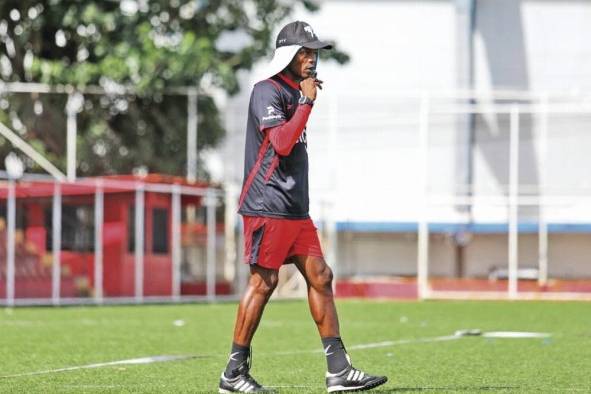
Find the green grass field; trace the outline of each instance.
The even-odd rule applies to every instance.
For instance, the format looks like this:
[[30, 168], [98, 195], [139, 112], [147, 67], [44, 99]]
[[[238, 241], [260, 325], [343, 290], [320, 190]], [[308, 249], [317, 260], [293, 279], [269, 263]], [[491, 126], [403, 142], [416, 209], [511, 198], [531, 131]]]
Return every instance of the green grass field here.
[[[387, 374], [391, 380], [377, 392], [471, 393], [476, 392], [591, 392], [591, 305], [586, 303], [516, 302], [405, 302], [342, 301], [338, 303], [343, 337], [356, 366], [377, 374]], [[0, 392], [44, 393], [63, 392], [114, 392], [182, 393], [216, 391], [219, 375], [225, 364], [230, 345], [236, 304], [42, 308], [21, 308], [0, 310]], [[252, 373], [263, 384], [276, 387], [279, 392], [324, 392], [325, 359], [305, 301], [272, 301], [268, 306], [253, 345], [254, 356]], [[446, 341], [431, 341], [430, 338], [451, 335], [458, 329], [476, 328], [486, 331], [531, 331], [552, 333], [552, 338], [510, 339], [467, 337]], [[158, 355], [186, 355], [195, 357], [183, 360], [135, 365], [119, 365], [24, 376], [4, 376]], [[399, 340], [390, 346], [353, 349], [358, 345]]]

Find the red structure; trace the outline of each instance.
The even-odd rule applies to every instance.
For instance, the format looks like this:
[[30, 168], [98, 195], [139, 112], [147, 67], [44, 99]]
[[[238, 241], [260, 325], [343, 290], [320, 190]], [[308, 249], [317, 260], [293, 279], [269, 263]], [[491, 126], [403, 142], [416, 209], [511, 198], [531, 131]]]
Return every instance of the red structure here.
[[[143, 296], [170, 296], [172, 292], [172, 196], [170, 192], [153, 190], [149, 185], [157, 186], [176, 185], [193, 189], [208, 188], [208, 184], [187, 184], [184, 178], [155, 174], [151, 174], [141, 178], [130, 175], [93, 178], [74, 183], [64, 183], [60, 185], [62, 199], [61, 280], [60, 297], [89, 297], [94, 293], [94, 214], [95, 194], [100, 183], [104, 194], [103, 225], [103, 297], [132, 297], [135, 293], [135, 189], [138, 182], [145, 184], [144, 201], [144, 271]], [[16, 184], [17, 220], [15, 270], [15, 298], [51, 298], [52, 254], [52, 205], [55, 183], [39, 181], [23, 181]], [[181, 226], [181, 246], [204, 247], [206, 239], [206, 227], [203, 221], [197, 220], [191, 223], [183, 222]], [[6, 269], [6, 225], [3, 218], [0, 224], [0, 299], [5, 295]], [[205, 294], [205, 285], [202, 279], [182, 282], [181, 295]], [[202, 204], [202, 196], [183, 194], [181, 198], [181, 209], [191, 206], [198, 212]], [[5, 218], [7, 187], [2, 187], [0, 191], [1, 216]], [[216, 283], [216, 294], [228, 294], [231, 290], [229, 283]], [[217, 225], [216, 233], [223, 232], [223, 225]]]

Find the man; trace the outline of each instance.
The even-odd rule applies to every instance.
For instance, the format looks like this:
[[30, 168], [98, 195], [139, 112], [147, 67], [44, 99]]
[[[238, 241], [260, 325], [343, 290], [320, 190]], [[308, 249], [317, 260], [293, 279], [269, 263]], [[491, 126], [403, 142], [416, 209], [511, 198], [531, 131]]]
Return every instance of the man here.
[[293, 263], [306, 279], [310, 311], [319, 331], [327, 361], [326, 383], [328, 392], [367, 390], [387, 382], [387, 377], [368, 375], [352, 366], [340, 337], [338, 319], [332, 292], [332, 272], [324, 260], [316, 230], [308, 212], [308, 162], [305, 127], [322, 81], [316, 78], [318, 50], [332, 47], [318, 39], [311, 26], [304, 22], [297, 21], [287, 24], [278, 34], [275, 53], [264, 80], [255, 85], [250, 98], [245, 151], [245, 178], [239, 204], [239, 213], [244, 216], [245, 262], [250, 264], [250, 277], [246, 291], [239, 305], [230, 357], [227, 366], [220, 379], [219, 392], [259, 392], [266, 391], [250, 374], [250, 345], [266, 304], [277, 284], [279, 267], [286, 263]]

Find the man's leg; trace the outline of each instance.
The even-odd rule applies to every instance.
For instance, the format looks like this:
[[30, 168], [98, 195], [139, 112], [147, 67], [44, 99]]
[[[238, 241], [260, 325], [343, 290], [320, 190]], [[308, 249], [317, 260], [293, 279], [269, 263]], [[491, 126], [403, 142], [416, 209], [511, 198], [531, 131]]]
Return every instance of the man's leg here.
[[228, 378], [232, 378], [239, 374], [239, 368], [242, 364], [246, 363], [250, 352], [250, 345], [263, 313], [265, 307], [277, 284], [278, 278], [278, 271], [264, 268], [253, 264], [250, 268], [251, 274], [247, 288], [242, 298], [238, 308], [234, 332], [233, 342], [230, 357], [224, 374]]
[[333, 373], [340, 372], [348, 367], [350, 363], [346, 355], [346, 351], [340, 337], [338, 317], [334, 300], [332, 288], [333, 273], [322, 257], [308, 256], [295, 256], [295, 265], [306, 280], [308, 293], [308, 300], [310, 311], [318, 329], [327, 358], [328, 372]]
[[307, 282], [309, 307], [313, 318], [316, 323], [323, 345], [327, 361], [328, 371], [326, 377], [327, 390], [331, 392], [368, 390], [383, 384], [388, 380], [386, 376], [373, 376], [353, 367], [340, 337], [338, 317], [334, 301], [332, 286], [333, 275], [332, 271], [323, 258], [312, 256], [294, 256], [295, 264]]
[[313, 256], [295, 256], [295, 265], [306, 280], [308, 292], [308, 300], [311, 314], [316, 324], [321, 337], [337, 337], [340, 335], [338, 317], [334, 301], [332, 286], [333, 275], [332, 271], [322, 258]]
[[247, 288], [239, 304], [235, 326], [233, 341], [241, 346], [249, 347], [252, 339], [262, 316], [265, 306], [277, 285], [278, 279], [278, 271], [264, 268], [254, 265], [250, 267], [251, 274]]

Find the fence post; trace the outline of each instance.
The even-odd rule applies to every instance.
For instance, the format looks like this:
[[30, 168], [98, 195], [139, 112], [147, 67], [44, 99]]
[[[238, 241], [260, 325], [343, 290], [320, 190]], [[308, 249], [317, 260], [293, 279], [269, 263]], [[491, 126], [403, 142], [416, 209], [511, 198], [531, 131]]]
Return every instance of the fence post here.
[[139, 183], [136, 187], [135, 196], [135, 251], [134, 260], [135, 268], [134, 273], [135, 295], [135, 299], [138, 303], [143, 301], [143, 291], [144, 269], [144, 185]]
[[95, 195], [95, 205], [94, 226], [95, 224], [94, 245], [95, 249], [94, 254], [94, 294], [95, 302], [99, 304], [103, 302], [103, 232], [104, 210], [104, 193], [102, 181], [97, 179]]
[[[336, 195], [338, 188], [338, 128], [338, 96], [334, 93], [329, 96], [328, 109], [328, 153], [330, 166], [329, 171], [329, 182], [330, 188]], [[327, 263], [331, 267], [334, 276], [333, 285], [333, 292], [337, 295], [337, 285], [340, 273], [338, 257], [338, 240], [336, 210], [336, 200], [335, 195], [329, 195], [328, 198], [329, 203], [328, 218], [325, 222], [328, 228], [326, 233], [328, 242], [328, 247], [326, 255]]]
[[76, 180], [76, 150], [77, 128], [77, 113], [81, 112], [84, 101], [84, 96], [79, 92], [75, 91], [68, 94], [68, 98], [66, 106], [67, 124], [67, 177], [68, 181], [72, 182]]
[[546, 172], [546, 165], [548, 146], [548, 96], [545, 92], [541, 99], [540, 140], [539, 166], [540, 180], [539, 194], [541, 194], [540, 203], [538, 208], [539, 222], [538, 247], [538, 282], [539, 286], [546, 286], [548, 277], [548, 228], [546, 218], [546, 209], [545, 202], [547, 177]]
[[518, 288], [518, 235], [519, 173], [519, 107], [515, 104], [511, 106], [510, 115], [510, 134], [509, 189], [509, 229], [508, 252], [508, 297], [512, 299], [517, 298]]
[[15, 237], [16, 215], [16, 209], [15, 182], [13, 179], [9, 179], [8, 184], [7, 218], [6, 257], [6, 301], [8, 306], [13, 306], [15, 302]]
[[428, 271], [429, 245], [428, 212], [429, 212], [428, 189], [428, 141], [430, 102], [428, 95], [423, 95], [420, 105], [419, 118], [419, 156], [420, 164], [419, 185], [420, 203], [418, 207], [419, 211], [419, 215], [417, 248], [417, 278], [418, 296], [420, 300], [429, 297]]
[[173, 300], [177, 301], [180, 299], [181, 291], [181, 215], [181, 187], [178, 185], [173, 185], [172, 190], [172, 223], [171, 227], [172, 247], [172, 296]]
[[214, 190], [212, 188], [208, 188], [205, 198], [206, 210], [207, 240], [206, 267], [206, 295], [209, 300], [215, 300], [216, 262], [216, 253], [215, 249], [216, 245], [216, 198]]
[[224, 248], [225, 252], [224, 275], [225, 280], [236, 283], [237, 275], [237, 242], [236, 238], [237, 216], [238, 186], [233, 182], [229, 181], [224, 184], [224, 235], [225, 243]]
[[54, 184], [54, 190], [52, 212], [52, 293], [52, 302], [55, 306], [60, 304], [61, 272], [61, 243], [62, 221], [62, 207], [61, 184], [57, 180]]
[[187, 180], [190, 182], [195, 182], [197, 175], [197, 153], [198, 145], [197, 147], [198, 129], [198, 101], [197, 88], [189, 89], [187, 96]]

